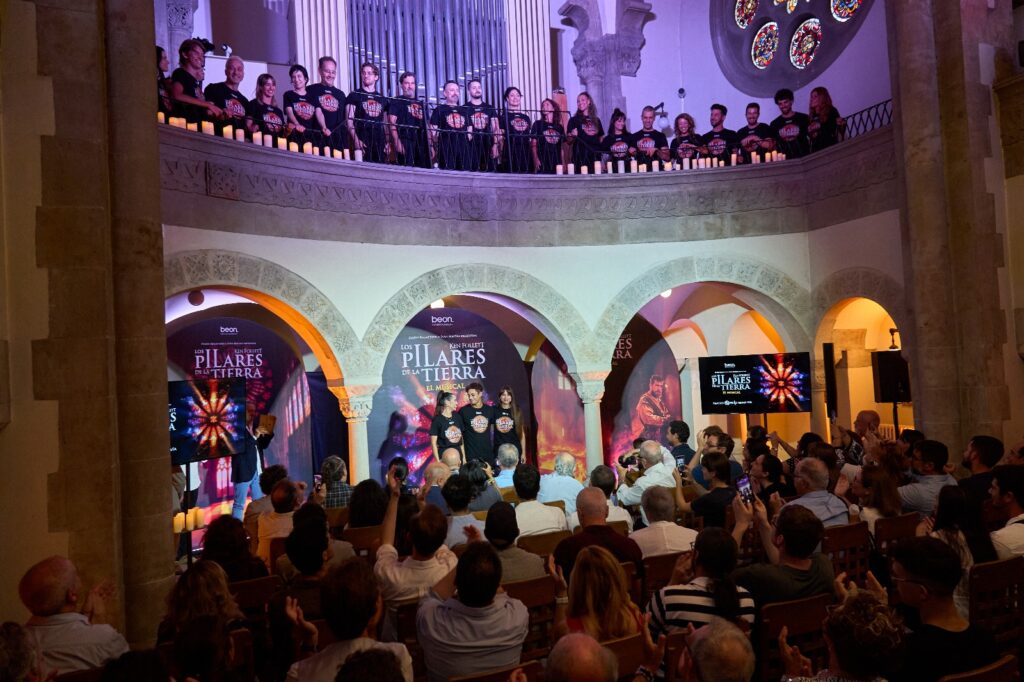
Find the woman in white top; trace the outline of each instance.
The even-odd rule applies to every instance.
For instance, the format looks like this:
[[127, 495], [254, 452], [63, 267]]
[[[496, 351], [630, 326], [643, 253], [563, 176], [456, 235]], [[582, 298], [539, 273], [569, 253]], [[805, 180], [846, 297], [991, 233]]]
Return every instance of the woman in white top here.
[[859, 506], [851, 506], [851, 512], [857, 513], [861, 521], [868, 522], [869, 531], [873, 536], [876, 520], [880, 518], [891, 518], [899, 515], [903, 509], [896, 482], [883, 468], [876, 466], [864, 466], [850, 484], [850, 497], [856, 500]]

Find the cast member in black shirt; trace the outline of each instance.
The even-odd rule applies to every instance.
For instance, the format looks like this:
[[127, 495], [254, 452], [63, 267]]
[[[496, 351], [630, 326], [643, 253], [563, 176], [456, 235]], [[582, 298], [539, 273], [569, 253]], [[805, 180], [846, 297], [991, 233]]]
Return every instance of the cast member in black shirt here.
[[681, 113], [674, 119], [674, 136], [670, 148], [671, 157], [681, 164], [684, 159], [696, 159], [699, 154], [699, 150], [703, 143], [700, 135], [697, 134], [694, 119], [688, 113]]
[[623, 161], [623, 172], [629, 172], [629, 162], [635, 150], [633, 146], [633, 137], [626, 127], [626, 117], [624, 112], [617, 108], [612, 113], [609, 125], [609, 132], [605, 137], [602, 143], [603, 150], [608, 153], [612, 162], [612, 172], [618, 173], [618, 162]]
[[465, 170], [469, 164], [468, 156], [469, 148], [469, 124], [463, 108], [458, 104], [460, 88], [457, 82], [448, 80], [443, 89], [445, 102], [437, 106], [431, 114], [430, 125], [432, 157], [436, 159], [439, 168], [447, 170]]
[[416, 98], [416, 75], [410, 72], [403, 72], [399, 78], [400, 96], [389, 101], [387, 114], [390, 128], [391, 141], [397, 155], [398, 163], [408, 166], [430, 167], [430, 156], [427, 142], [423, 103]]
[[321, 130], [326, 139], [325, 143], [333, 149], [343, 150], [348, 148], [348, 134], [345, 109], [346, 105], [346, 94], [335, 86], [337, 67], [336, 61], [330, 55], [319, 58], [318, 65], [318, 71], [321, 82], [307, 86], [307, 91], [313, 98], [321, 113], [324, 126]]
[[494, 421], [493, 407], [483, 403], [483, 385], [473, 382], [467, 388], [467, 397], [470, 402], [459, 410], [464, 426], [465, 455], [467, 460], [481, 460], [489, 462], [493, 461], [493, 447], [491, 437], [491, 432]]
[[232, 56], [225, 61], [225, 81], [208, 85], [205, 89], [204, 94], [205, 99], [222, 109], [224, 118], [222, 123], [218, 123], [217, 128], [219, 134], [225, 123], [243, 129], [249, 100], [239, 92], [238, 88], [244, 77], [244, 63], [240, 57]]
[[499, 393], [498, 402], [493, 408], [494, 426], [494, 449], [495, 455], [502, 444], [513, 444], [520, 452], [520, 462], [525, 462], [525, 436], [526, 430], [521, 412], [516, 402], [512, 388], [506, 385], [502, 387]]
[[170, 86], [166, 74], [169, 68], [169, 60], [166, 52], [161, 46], [156, 46], [156, 56], [158, 73], [157, 78], [158, 110], [168, 116], [173, 116], [173, 104], [170, 94]]
[[780, 111], [780, 115], [773, 120], [770, 126], [775, 137], [777, 150], [783, 153], [789, 158], [797, 158], [807, 155], [810, 150], [808, 135], [809, 117], [805, 114], [793, 111], [793, 92], [788, 89], [780, 89], [775, 95], [775, 101]]
[[647, 106], [642, 109], [641, 119], [643, 127], [633, 135], [632, 143], [638, 163], [650, 170], [654, 160], [664, 161], [670, 151], [666, 136], [661, 132], [653, 128], [655, 117], [655, 111], [653, 107]]
[[171, 75], [171, 97], [175, 104], [175, 111], [178, 116], [186, 118], [190, 122], [198, 122], [204, 119], [218, 119], [223, 114], [220, 108], [204, 99], [202, 86], [205, 70], [205, 53], [202, 43], [195, 39], [186, 39], [179, 48], [179, 66]]
[[347, 122], [350, 138], [355, 150], [362, 150], [364, 161], [386, 162], [385, 149], [385, 99], [376, 90], [379, 74], [377, 66], [368, 62], [362, 64], [360, 68], [361, 87], [348, 94], [346, 109]]
[[470, 145], [470, 161], [467, 170], [478, 171], [495, 171], [498, 156], [500, 128], [499, 130], [497, 111], [482, 99], [482, 83], [477, 79], [473, 79], [467, 84], [468, 100], [464, 107], [465, 115], [468, 120], [472, 133], [472, 137]]
[[745, 115], [747, 123], [746, 127], [736, 130], [737, 143], [744, 163], [750, 163], [754, 152], [763, 154], [774, 149], [775, 144], [772, 130], [768, 125], [759, 122], [760, 108], [759, 103], [751, 102], [746, 106]]
[[711, 130], [702, 137], [702, 153], [709, 157], [721, 160], [727, 165], [730, 161], [730, 153], [734, 149], [736, 140], [734, 132], [725, 128], [724, 123], [727, 113], [727, 109], [724, 105], [715, 103], [711, 107], [710, 120]]
[[837, 143], [845, 132], [846, 122], [834, 106], [828, 90], [824, 87], [816, 87], [811, 92], [810, 97], [808, 133], [812, 152], [827, 148]]
[[504, 94], [505, 108], [500, 120], [500, 126], [502, 133], [499, 139], [499, 150], [502, 163], [507, 171], [513, 173], [526, 173], [531, 172], [533, 168], [531, 146], [531, 118], [521, 110], [522, 102], [522, 95], [518, 88], [513, 86], [506, 89]]
[[560, 114], [557, 103], [550, 99], [544, 99], [541, 105], [541, 118], [533, 124], [531, 145], [535, 168], [537, 173], [552, 174], [556, 173], [556, 166], [562, 164], [562, 144], [565, 139], [565, 133], [559, 120]]
[[572, 145], [572, 162], [576, 167], [576, 172], [585, 165], [592, 167], [594, 161], [600, 158], [601, 144], [604, 134], [603, 126], [597, 116], [596, 109], [592, 99], [587, 92], [581, 92], [577, 98], [578, 111], [569, 120], [566, 127], [567, 138]]
[[451, 393], [444, 391], [439, 391], [438, 397], [429, 433], [431, 442], [432, 450], [435, 460], [440, 461], [441, 454], [448, 448], [457, 448], [462, 454], [461, 459], [465, 462], [465, 454], [463, 450], [463, 437], [464, 427], [462, 419], [455, 410], [457, 404], [455, 396]]
[[300, 144], [307, 141], [312, 142], [314, 146], [323, 146], [325, 139], [323, 132], [326, 128], [322, 113], [319, 108], [315, 97], [307, 91], [308, 75], [307, 70], [302, 66], [297, 64], [288, 69], [293, 89], [284, 94], [284, 109], [289, 122], [294, 126], [293, 137]]
[[288, 132], [284, 112], [276, 106], [275, 96], [276, 92], [276, 80], [271, 74], [265, 73], [259, 76], [254, 99], [250, 100], [247, 112], [248, 118], [247, 122], [250, 133], [260, 132], [264, 135], [279, 136], [286, 136]]

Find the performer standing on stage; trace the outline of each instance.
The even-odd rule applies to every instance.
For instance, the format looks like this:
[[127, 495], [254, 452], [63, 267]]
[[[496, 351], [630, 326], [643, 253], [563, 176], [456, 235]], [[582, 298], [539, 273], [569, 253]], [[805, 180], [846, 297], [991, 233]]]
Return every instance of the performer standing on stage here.
[[478, 79], [473, 79], [467, 84], [468, 100], [464, 108], [472, 134], [468, 170], [494, 172], [498, 158], [500, 130], [498, 123], [497, 111], [482, 99], [482, 82]]
[[597, 116], [596, 107], [588, 92], [581, 92], [577, 98], [578, 111], [569, 120], [566, 127], [566, 135], [572, 147], [572, 161], [578, 170], [584, 165], [592, 167], [593, 162], [599, 158], [601, 143], [604, 133], [603, 127]]
[[633, 134], [632, 146], [635, 150], [635, 154], [639, 164], [650, 170], [654, 160], [666, 160], [668, 156], [668, 142], [666, 136], [661, 132], [653, 128], [655, 117], [655, 108], [650, 106], [645, 106], [641, 113], [642, 129]]
[[535, 168], [537, 173], [548, 174], [555, 174], [556, 166], [562, 164], [562, 143], [565, 138], [564, 130], [560, 122], [560, 112], [556, 102], [551, 99], [544, 99], [541, 105], [541, 118], [533, 124], [531, 145]]
[[293, 88], [284, 94], [284, 109], [289, 121], [294, 127], [293, 136], [298, 143], [309, 141], [315, 144], [321, 141], [315, 139], [314, 129], [325, 130], [326, 126], [322, 111], [319, 109], [316, 98], [307, 90], [308, 76], [307, 70], [303, 66], [296, 64], [289, 69], [289, 74]]
[[217, 131], [220, 135], [225, 123], [245, 129], [245, 118], [249, 100], [239, 92], [239, 86], [244, 77], [244, 62], [240, 57], [232, 55], [225, 61], [225, 80], [220, 83], [213, 83], [207, 86], [204, 91], [204, 96], [207, 101], [213, 103], [223, 111], [224, 121], [217, 124]]
[[727, 113], [727, 107], [721, 104], [716, 103], [710, 106], [710, 120], [711, 130], [702, 137], [702, 153], [728, 164], [730, 160], [730, 152], [735, 143], [735, 132], [725, 128], [724, 124]]
[[702, 144], [701, 136], [696, 133], [696, 127], [692, 116], [686, 113], [681, 113], [674, 120], [674, 136], [670, 148], [671, 155], [679, 164], [685, 159], [695, 159]]
[[415, 74], [411, 72], [403, 72], [398, 79], [401, 95], [390, 101], [387, 113], [390, 131], [390, 138], [400, 165], [423, 167], [429, 167], [429, 153], [427, 144], [423, 105], [416, 97], [417, 84]]
[[434, 416], [431, 423], [430, 432], [431, 446], [435, 460], [440, 461], [440, 454], [450, 448], [457, 449], [462, 455], [462, 461], [465, 462], [465, 454], [463, 450], [463, 438], [464, 426], [461, 416], [456, 412], [457, 400], [453, 393], [439, 390]]
[[348, 148], [348, 132], [346, 124], [346, 94], [335, 86], [337, 67], [336, 61], [331, 56], [322, 56], [318, 62], [318, 71], [321, 82], [308, 86], [307, 92], [312, 96], [322, 115], [322, 126], [321, 131], [324, 136], [324, 143], [334, 149], [342, 150]]
[[379, 77], [379, 71], [377, 65], [367, 62], [360, 66], [361, 87], [354, 90], [348, 95], [346, 109], [348, 131], [355, 150], [363, 151], [363, 160], [382, 163], [387, 161], [385, 155], [385, 113], [384, 98], [376, 90]]
[[617, 108], [613, 112], [609, 124], [609, 132], [603, 140], [603, 148], [611, 157], [613, 172], [618, 173], [618, 161], [624, 161], [623, 171], [628, 171], [628, 161], [635, 150], [632, 146], [632, 135], [626, 127], [626, 114]]
[[642, 427], [641, 433], [637, 437], [646, 440], [652, 440], [659, 443], [663, 425], [672, 419], [663, 398], [664, 394], [665, 381], [662, 375], [655, 374], [649, 378], [649, 390], [641, 396], [636, 406], [636, 414]]
[[285, 126], [285, 115], [276, 105], [275, 95], [276, 91], [276, 80], [270, 73], [264, 73], [258, 77], [255, 95], [254, 99], [250, 100], [247, 112], [248, 116], [248, 126], [250, 133], [260, 132], [264, 135], [279, 136], [287, 136], [290, 126]]
[[469, 142], [469, 125], [464, 108], [459, 105], [460, 88], [457, 82], [449, 81], [445, 83], [443, 91], [445, 102], [434, 109], [430, 119], [430, 138], [432, 150], [431, 156], [442, 170], [465, 170], [468, 164]]
[[532, 171], [531, 132], [532, 123], [530, 117], [522, 111], [522, 95], [518, 88], [513, 86], [506, 89], [504, 94], [505, 108], [500, 123], [503, 135], [499, 138], [499, 155], [503, 158], [506, 170], [511, 173], [527, 173]]
[[264, 496], [258, 482], [259, 477], [263, 470], [263, 453], [274, 437], [272, 430], [266, 426], [260, 424], [260, 416], [248, 411], [246, 428], [251, 440], [244, 452], [236, 453], [231, 460], [231, 480], [234, 486], [234, 500], [231, 514], [240, 521], [243, 517], [247, 495], [251, 491], [254, 502]]
[[482, 384], [475, 382], [468, 385], [466, 392], [469, 403], [458, 410], [464, 425], [465, 449], [465, 456], [467, 460], [479, 460], [490, 463], [493, 459], [493, 448], [491, 440], [491, 432], [494, 421], [494, 408], [483, 402], [484, 389]]
[[494, 433], [494, 449], [495, 455], [501, 445], [508, 444], [515, 446], [519, 452], [520, 463], [525, 463], [525, 451], [526, 429], [520, 409], [517, 404], [511, 386], [506, 385], [501, 387], [498, 398], [498, 404], [493, 407]]
[[775, 143], [771, 128], [766, 124], [759, 122], [760, 106], [757, 102], [751, 102], [746, 106], [745, 115], [747, 126], [736, 131], [736, 138], [745, 163], [750, 163], [754, 153], [768, 152], [774, 149]]

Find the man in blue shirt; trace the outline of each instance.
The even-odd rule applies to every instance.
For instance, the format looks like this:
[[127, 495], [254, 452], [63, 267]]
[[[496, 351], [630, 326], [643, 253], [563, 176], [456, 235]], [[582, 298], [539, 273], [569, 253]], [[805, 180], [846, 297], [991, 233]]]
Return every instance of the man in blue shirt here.
[[513, 487], [513, 477], [516, 467], [519, 462], [519, 454], [517, 449], [514, 444], [506, 443], [498, 447], [497, 452], [497, 461], [499, 468], [499, 472], [494, 480], [496, 485], [500, 488]]
[[561, 500], [565, 503], [565, 512], [567, 516], [576, 512], [576, 497], [584, 486], [575, 478], [576, 462], [575, 458], [568, 452], [560, 452], [555, 459], [554, 472], [541, 477], [540, 489], [537, 499], [540, 503]]
[[916, 481], [898, 488], [904, 512], [917, 512], [923, 515], [929, 515], [933, 512], [941, 488], [947, 485], [957, 486], [957, 481], [944, 470], [948, 460], [948, 450], [945, 444], [934, 440], [921, 440], [912, 447], [911, 464]]
[[[824, 462], [809, 456], [798, 463], [794, 479], [795, 486], [800, 496], [780, 508], [796, 505], [809, 509], [826, 527], [849, 524], [848, 506], [839, 498], [828, 491], [829, 471]], [[780, 505], [781, 501], [777, 493], [772, 496], [772, 505]]]
[[690, 428], [684, 421], [678, 420], [674, 420], [668, 423], [666, 435], [666, 440], [671, 448], [671, 452], [676, 462], [677, 467], [681, 472], [696, 453], [687, 442], [690, 436]]

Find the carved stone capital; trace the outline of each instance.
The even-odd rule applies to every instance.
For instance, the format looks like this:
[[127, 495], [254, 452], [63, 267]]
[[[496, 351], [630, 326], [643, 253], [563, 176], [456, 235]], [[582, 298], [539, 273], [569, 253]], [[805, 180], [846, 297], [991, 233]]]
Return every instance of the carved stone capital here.
[[338, 398], [340, 409], [348, 422], [366, 421], [372, 410], [373, 397], [380, 385], [357, 385], [351, 386], [347, 385], [333, 386], [328, 385], [329, 390]]
[[605, 390], [605, 379], [610, 372], [584, 372], [577, 374], [572, 374], [576, 387], [577, 392], [584, 404], [593, 403], [598, 403], [602, 400]]

